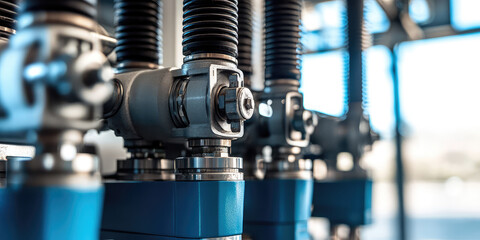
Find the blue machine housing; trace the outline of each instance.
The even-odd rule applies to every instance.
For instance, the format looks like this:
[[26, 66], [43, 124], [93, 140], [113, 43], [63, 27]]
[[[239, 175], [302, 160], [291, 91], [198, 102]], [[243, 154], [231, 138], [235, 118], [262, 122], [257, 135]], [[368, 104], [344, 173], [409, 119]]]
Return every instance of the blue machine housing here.
[[99, 236], [101, 212], [103, 193], [103, 187], [87, 188], [75, 188], [58, 186], [40, 187], [20, 186], [16, 187], [0, 188], [0, 225], [1, 239], [10, 240], [63, 240], [67, 239], [72, 240], [97, 240]]
[[331, 225], [344, 224], [355, 227], [370, 224], [372, 216], [372, 180], [367, 178], [362, 179], [353, 179], [322, 181], [315, 181], [313, 203], [313, 209], [312, 216], [327, 218], [330, 222]]
[[256, 240], [268, 239], [287, 240], [302, 240], [310, 239], [307, 227], [307, 222], [310, 217], [313, 191], [313, 180], [287, 179], [267, 179], [265, 180], [247, 180], [245, 188], [245, 205], [244, 228], [244, 233]]
[[242, 235], [244, 193], [245, 185], [244, 181], [160, 181], [156, 182], [105, 182], [105, 196], [101, 239], [113, 239], [117, 240], [130, 239], [160, 240], [181, 239], [197, 239]]

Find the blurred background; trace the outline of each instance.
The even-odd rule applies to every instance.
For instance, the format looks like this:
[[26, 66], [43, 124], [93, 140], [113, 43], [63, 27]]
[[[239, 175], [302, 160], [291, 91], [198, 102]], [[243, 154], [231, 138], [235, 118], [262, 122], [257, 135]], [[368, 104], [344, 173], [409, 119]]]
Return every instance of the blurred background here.
[[[480, 33], [477, 33], [480, 27], [480, 0], [457, 0], [443, 1], [411, 0], [409, 12], [414, 22], [424, 30], [426, 39], [400, 43], [396, 48], [399, 79], [399, 95], [402, 120], [401, 131], [403, 137], [403, 160], [405, 171], [405, 199], [408, 239], [480, 239], [480, 112], [477, 105], [480, 101]], [[365, 167], [372, 170], [374, 182], [373, 193], [373, 224], [362, 229], [363, 239], [397, 239], [397, 203], [395, 181], [395, 122], [391, 51], [378, 39], [390, 29], [390, 21], [377, 0], [365, 0], [365, 15], [367, 30], [372, 36], [373, 46], [368, 49], [365, 57], [368, 100], [366, 107], [373, 127], [382, 138], [374, 144], [372, 151], [366, 154], [362, 160]], [[346, 112], [344, 91], [346, 52], [343, 47], [345, 42], [345, 4], [341, 1], [313, 1], [306, 4], [303, 19], [305, 33], [303, 40], [304, 48], [302, 88], [307, 108], [340, 117]], [[321, 239], [329, 232], [324, 220], [314, 219], [308, 227], [317, 239]]]

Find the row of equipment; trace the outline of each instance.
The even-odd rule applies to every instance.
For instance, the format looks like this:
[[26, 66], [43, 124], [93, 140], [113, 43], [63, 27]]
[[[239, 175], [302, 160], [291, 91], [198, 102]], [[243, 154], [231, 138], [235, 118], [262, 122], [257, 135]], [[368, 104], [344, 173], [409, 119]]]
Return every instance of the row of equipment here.
[[[348, 112], [344, 118], [332, 118], [305, 109], [300, 91], [301, 67], [301, 26], [302, 0], [264, 0], [265, 88], [259, 92], [250, 89], [252, 80], [253, 0], [183, 0], [183, 65], [170, 68], [162, 67], [160, 46], [162, 25], [162, 0], [114, 0], [115, 37], [110, 37], [97, 21], [99, 15], [96, 0], [0, 0], [0, 142], [35, 146], [35, 156], [9, 156], [7, 160], [0, 160], [0, 239], [90, 240], [97, 239], [110, 240], [237, 239], [311, 239], [306, 226], [310, 217], [326, 217], [330, 222], [335, 240], [337, 226], [343, 224], [351, 227], [349, 239], [359, 239], [357, 228], [370, 222], [372, 180], [359, 163], [366, 147], [371, 146], [376, 137], [363, 110], [364, 78], [363, 51], [367, 48], [363, 17], [363, 0], [346, 0], [348, 24]], [[90, 129], [109, 129], [122, 138], [130, 157], [118, 160], [116, 174], [102, 177], [99, 170], [99, 159], [95, 147], [84, 143], [83, 136]], [[346, 153], [353, 159], [354, 167], [347, 172], [337, 169], [337, 156]], [[314, 179], [313, 167], [318, 159], [325, 161], [328, 171], [327, 177], [321, 180]]]

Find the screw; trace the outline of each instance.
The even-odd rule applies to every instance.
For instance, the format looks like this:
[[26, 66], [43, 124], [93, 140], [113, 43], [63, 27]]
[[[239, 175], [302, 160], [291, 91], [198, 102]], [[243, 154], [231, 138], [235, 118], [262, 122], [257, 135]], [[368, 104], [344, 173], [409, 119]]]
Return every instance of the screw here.
[[239, 112], [243, 119], [246, 120], [250, 119], [253, 115], [254, 111], [254, 105], [253, 96], [251, 92], [248, 88], [241, 88], [239, 91], [238, 97], [239, 101]]
[[253, 103], [252, 99], [248, 98], [246, 98], [244, 102], [244, 106], [246, 110], [250, 110], [253, 109]]

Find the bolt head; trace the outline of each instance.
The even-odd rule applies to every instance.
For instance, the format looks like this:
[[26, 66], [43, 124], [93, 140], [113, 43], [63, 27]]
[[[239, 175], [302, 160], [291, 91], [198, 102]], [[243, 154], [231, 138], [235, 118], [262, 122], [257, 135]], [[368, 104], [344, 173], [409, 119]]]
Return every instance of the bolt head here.
[[253, 109], [253, 100], [249, 98], [247, 98], [246, 100], [245, 98], [244, 106], [246, 110], [250, 110]]
[[242, 88], [239, 90], [238, 97], [238, 106], [239, 112], [243, 119], [246, 120], [250, 119], [253, 116], [254, 112], [254, 107], [255, 103], [254, 102], [254, 98], [252, 92], [247, 88]]

